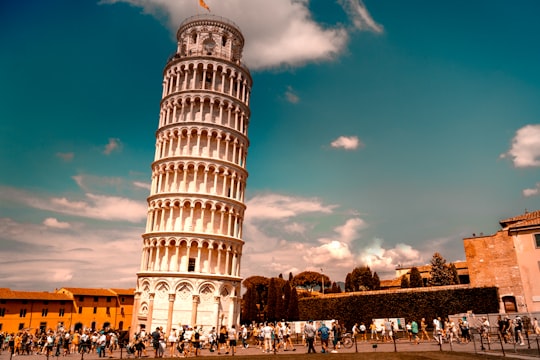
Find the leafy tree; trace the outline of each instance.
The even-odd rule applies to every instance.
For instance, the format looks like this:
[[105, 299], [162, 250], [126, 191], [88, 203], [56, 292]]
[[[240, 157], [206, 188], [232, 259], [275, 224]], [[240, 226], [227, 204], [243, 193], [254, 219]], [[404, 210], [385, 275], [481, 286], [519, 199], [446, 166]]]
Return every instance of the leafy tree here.
[[373, 285], [373, 290], [380, 290], [380, 279], [377, 273], [375, 271], [373, 275], [373, 281], [372, 279]]
[[259, 304], [259, 310], [262, 312], [265, 308], [267, 303], [268, 295], [268, 287], [270, 279], [265, 277], [259, 276], [252, 276], [244, 279], [243, 284], [247, 290], [251, 285], [255, 289], [256, 295], [256, 304]]
[[[300, 286], [308, 290], [312, 291], [315, 286], [323, 287], [330, 286], [331, 283], [329, 277], [320, 273], [311, 271], [304, 271], [294, 276], [293, 281], [293, 286]], [[322, 284], [324, 280], [324, 285]]]
[[452, 276], [447, 265], [445, 260], [439, 252], [435, 252], [432, 258], [431, 262], [431, 266], [430, 275], [431, 277], [429, 281], [430, 285], [434, 286], [438, 286], [451, 285], [452, 283]]
[[401, 288], [409, 288], [410, 286], [409, 280], [406, 274], [405, 274], [401, 276]]
[[272, 321], [276, 320], [276, 297], [277, 293], [276, 284], [275, 278], [271, 278], [269, 283], [267, 295], [267, 301], [265, 311], [267, 320]]
[[243, 297], [242, 308], [242, 321], [245, 322], [258, 321], [257, 295], [254, 286], [250, 285], [247, 289]]
[[283, 315], [280, 317], [284, 319], [289, 319], [289, 305], [291, 297], [291, 288], [290, 283], [288, 280], [284, 285], [282, 290], [283, 292]]
[[357, 267], [353, 269], [351, 276], [351, 282], [353, 287], [353, 291], [357, 291], [372, 290], [373, 288], [373, 274], [368, 266], [364, 266], [360, 267]]
[[283, 291], [283, 286], [278, 285], [278, 282], [276, 282], [276, 295], [275, 293], [276, 301], [275, 320], [284, 319], [285, 317], [286, 310], [284, 306]]
[[410, 271], [409, 286], [412, 288], [423, 287], [423, 280], [420, 272], [417, 267], [412, 267]]
[[352, 282], [352, 273], [348, 273], [346, 276], [345, 281], [345, 292], [353, 292], [354, 290], [354, 286]]
[[299, 305], [298, 294], [295, 286], [291, 288], [291, 292], [290, 299], [288, 305], [288, 314], [287, 319], [290, 321], [296, 321], [300, 319], [299, 314]]

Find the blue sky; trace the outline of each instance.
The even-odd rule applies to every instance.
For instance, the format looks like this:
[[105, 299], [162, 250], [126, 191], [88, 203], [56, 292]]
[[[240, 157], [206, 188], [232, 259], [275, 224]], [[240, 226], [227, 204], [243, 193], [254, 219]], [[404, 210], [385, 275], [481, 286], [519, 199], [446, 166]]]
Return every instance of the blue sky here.
[[[335, 281], [342, 281], [355, 266], [368, 265], [383, 278], [391, 278], [396, 265], [423, 265], [438, 251], [449, 261], [464, 260], [462, 239], [474, 233], [492, 234], [499, 229], [498, 220], [540, 208], [540, 51], [537, 45], [540, 24], [536, 19], [540, 6], [535, 0], [510, 5], [507, 1], [447, 1], [271, 0], [205, 0], [214, 15], [223, 16], [238, 24], [246, 38], [244, 58], [253, 75], [248, 161], [247, 209], [244, 227], [242, 276], [260, 275], [269, 276], [321, 269]], [[196, 0], [27, 1], [0, 2], [0, 221], [0, 286], [29, 290], [50, 290], [63, 286], [134, 287], [139, 263], [159, 110], [163, 66], [176, 48], [175, 31], [185, 17], [205, 13]]]

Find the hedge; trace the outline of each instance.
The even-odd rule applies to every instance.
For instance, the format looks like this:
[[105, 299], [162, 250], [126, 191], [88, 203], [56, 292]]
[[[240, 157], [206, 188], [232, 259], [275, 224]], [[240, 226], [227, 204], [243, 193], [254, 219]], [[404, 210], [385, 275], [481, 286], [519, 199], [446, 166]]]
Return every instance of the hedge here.
[[450, 315], [471, 311], [476, 314], [499, 313], [499, 302], [498, 289], [494, 287], [470, 288], [452, 288], [446, 287], [439, 289], [434, 287], [410, 290], [345, 293], [339, 295], [303, 298], [299, 300], [299, 312], [301, 320], [316, 319], [339, 319], [350, 330], [355, 323], [369, 325], [374, 318], [405, 318], [406, 322], [415, 320], [419, 323], [421, 318], [425, 318], [429, 325], [434, 317], [444, 318]]

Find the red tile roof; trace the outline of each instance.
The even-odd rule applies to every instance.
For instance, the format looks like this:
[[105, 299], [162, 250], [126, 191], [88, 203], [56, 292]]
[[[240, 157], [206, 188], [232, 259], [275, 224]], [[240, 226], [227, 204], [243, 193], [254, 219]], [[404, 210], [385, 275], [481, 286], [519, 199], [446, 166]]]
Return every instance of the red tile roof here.
[[116, 294], [112, 291], [108, 289], [98, 288], [79, 288], [69, 287], [65, 287], [63, 288], [55, 290], [59, 293], [64, 293], [69, 294], [75, 296], [85, 295], [86, 296], [116, 296]]
[[540, 210], [535, 210], [537, 211], [530, 212], [526, 212], [523, 214], [510, 218], [499, 221], [500, 225], [504, 227], [525, 221], [532, 220], [540, 218]]
[[112, 291], [118, 295], [122, 295], [133, 296], [135, 292], [135, 288], [122, 289], [118, 288], [111, 288], [110, 290]]
[[70, 301], [72, 300], [68, 295], [60, 293], [41, 292], [25, 291], [20, 291], [12, 290], [8, 288], [0, 288], [0, 299], [26, 300], [39, 300], [62, 301]]

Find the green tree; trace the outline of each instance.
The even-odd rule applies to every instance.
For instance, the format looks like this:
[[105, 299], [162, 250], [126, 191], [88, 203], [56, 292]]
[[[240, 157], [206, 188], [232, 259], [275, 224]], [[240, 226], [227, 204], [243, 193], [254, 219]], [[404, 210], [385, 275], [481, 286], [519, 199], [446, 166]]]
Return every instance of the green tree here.
[[376, 271], [375, 273], [374, 271], [373, 276], [373, 281], [372, 279], [373, 285], [373, 290], [380, 290], [380, 279]]
[[437, 286], [452, 285], [452, 276], [447, 265], [445, 260], [439, 252], [435, 252], [432, 258], [431, 263], [430, 277], [429, 284], [432, 286]]
[[373, 290], [373, 275], [369, 267], [370, 266], [360, 266], [362, 267], [357, 267], [353, 269], [351, 276], [351, 280], [353, 291], [358, 291]]
[[451, 263], [449, 267], [450, 277], [451, 275], [452, 280], [452, 284], [456, 284], [454, 285], [460, 284], [460, 281], [457, 269], [454, 263]]
[[417, 267], [412, 267], [410, 271], [410, 275], [409, 284], [411, 288], [423, 287], [424, 286], [422, 277]]
[[354, 286], [352, 282], [352, 273], [347, 273], [345, 280], [345, 292], [353, 292], [354, 290]]
[[300, 319], [299, 314], [299, 305], [298, 294], [296, 288], [297, 287], [292, 287], [291, 290], [291, 294], [290, 299], [288, 305], [288, 315], [287, 319], [290, 321], [296, 321]]
[[250, 285], [247, 289], [243, 297], [242, 308], [242, 322], [246, 322], [257, 321], [259, 320], [258, 315], [257, 298], [257, 294], [255, 289], [253, 285]]
[[267, 296], [267, 300], [265, 309], [266, 319], [267, 320], [271, 321], [275, 321], [276, 319], [276, 298], [277, 294], [276, 283], [275, 278], [271, 278], [269, 282]]
[[405, 274], [401, 276], [401, 288], [409, 288], [410, 286], [409, 280], [406, 274]]
[[[309, 271], [304, 271], [294, 276], [293, 281], [293, 285], [302, 287], [308, 290], [312, 291], [314, 287], [319, 286], [322, 290], [322, 286], [328, 286], [331, 284], [330, 280], [327, 276], [317, 272]], [[324, 285], [322, 284], [324, 280]]]

